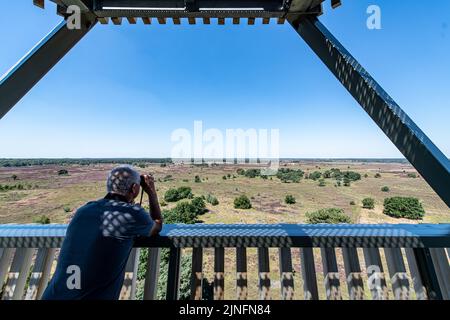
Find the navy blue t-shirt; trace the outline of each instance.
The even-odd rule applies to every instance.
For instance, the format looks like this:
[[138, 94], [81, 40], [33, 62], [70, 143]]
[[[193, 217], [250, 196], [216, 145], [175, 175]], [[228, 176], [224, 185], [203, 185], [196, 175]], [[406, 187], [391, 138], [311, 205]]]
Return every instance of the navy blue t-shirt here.
[[[105, 199], [90, 202], [78, 209], [68, 228], [60, 253], [55, 273], [44, 293], [42, 299], [47, 300], [97, 299], [115, 300], [119, 298], [125, 275], [125, 267], [136, 237], [149, 235], [153, 222], [147, 212], [140, 206], [122, 202], [120, 197], [108, 195]], [[77, 269], [79, 272], [79, 289], [74, 278]]]

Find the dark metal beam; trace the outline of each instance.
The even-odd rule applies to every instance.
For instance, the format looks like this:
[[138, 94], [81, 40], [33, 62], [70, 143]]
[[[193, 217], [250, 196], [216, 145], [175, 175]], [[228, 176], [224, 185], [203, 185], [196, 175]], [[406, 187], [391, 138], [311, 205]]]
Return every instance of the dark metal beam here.
[[0, 119], [41, 79], [45, 76], [45, 74], [77, 44], [91, 29], [97, 23], [94, 17], [83, 16], [82, 21], [82, 26], [80, 30], [71, 30], [67, 28], [65, 19], [60, 23], [32, 49], [14, 66], [5, 74], [0, 79]]
[[382, 88], [316, 17], [289, 21], [293, 27], [357, 101], [400, 151], [418, 171], [446, 204], [450, 207], [450, 161], [433, 143], [425, 134]]

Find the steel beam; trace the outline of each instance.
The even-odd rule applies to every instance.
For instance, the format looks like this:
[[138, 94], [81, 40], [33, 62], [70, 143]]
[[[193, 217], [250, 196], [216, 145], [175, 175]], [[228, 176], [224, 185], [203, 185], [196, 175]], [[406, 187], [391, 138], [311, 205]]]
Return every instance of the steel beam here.
[[382, 88], [317, 18], [306, 17], [295, 20], [288, 19], [293, 27], [356, 100], [406, 158], [418, 171], [446, 204], [450, 207], [450, 161], [387, 93]]
[[65, 19], [61, 22], [33, 48], [14, 66], [0, 78], [0, 119], [41, 79], [45, 76], [45, 74], [77, 44], [92, 28], [96, 23], [96, 19], [91, 15], [90, 17], [83, 15], [81, 29], [77, 30], [71, 30], [67, 28]]

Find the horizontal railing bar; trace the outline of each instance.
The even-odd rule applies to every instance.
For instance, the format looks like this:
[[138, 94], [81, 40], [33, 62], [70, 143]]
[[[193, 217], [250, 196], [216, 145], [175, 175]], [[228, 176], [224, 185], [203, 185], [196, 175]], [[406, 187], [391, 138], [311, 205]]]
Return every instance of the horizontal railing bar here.
[[[135, 243], [135, 247], [277, 247], [360, 247], [373, 248], [377, 247], [394, 248], [450, 248], [450, 224], [423, 224], [413, 225], [403, 224], [387, 225], [352, 225], [348, 224], [334, 225], [278, 224], [257, 224], [253, 225], [243, 224], [195, 224], [191, 225], [177, 224], [165, 225], [160, 235], [156, 237], [141, 237]], [[0, 226], [0, 248], [29, 248], [60, 247], [65, 235], [67, 225], [38, 225], [34, 224], [26, 225], [9, 224]]]

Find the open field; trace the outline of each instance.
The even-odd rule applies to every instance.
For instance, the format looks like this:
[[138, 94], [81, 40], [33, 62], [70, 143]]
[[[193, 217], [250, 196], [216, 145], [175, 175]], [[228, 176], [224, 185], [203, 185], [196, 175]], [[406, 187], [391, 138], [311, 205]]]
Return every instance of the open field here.
[[[395, 163], [332, 161], [328, 162], [302, 161], [298, 163], [282, 162], [282, 168], [301, 169], [307, 173], [337, 168], [342, 171], [351, 170], [361, 174], [362, 179], [351, 183], [350, 187], [341, 186], [337, 188], [335, 179], [325, 179], [326, 186], [320, 187], [318, 181], [303, 179], [298, 183], [282, 183], [276, 176], [271, 179], [251, 178], [236, 174], [239, 168], [248, 169], [256, 166], [244, 165], [212, 166], [170, 165], [163, 167], [159, 164], [148, 164], [146, 168], [137, 168], [143, 173], [153, 172], [161, 201], [165, 191], [173, 187], [190, 186], [196, 196], [212, 194], [219, 199], [219, 205], [215, 206], [207, 205], [209, 212], [199, 217], [205, 223], [301, 223], [306, 221], [306, 213], [320, 209], [333, 207], [342, 208], [354, 223], [418, 223], [417, 221], [391, 218], [383, 214], [383, 198], [394, 196], [410, 196], [419, 198], [426, 212], [425, 219], [418, 222], [437, 223], [450, 223], [450, 210], [421, 177], [414, 178], [408, 177], [408, 173], [418, 173], [408, 164], [399, 162]], [[0, 185], [22, 184], [25, 190], [0, 191], [0, 223], [31, 223], [34, 217], [45, 215], [49, 217], [52, 223], [64, 223], [69, 221], [76, 209], [87, 201], [103, 197], [105, 193], [105, 182], [108, 172], [115, 165], [111, 164], [97, 164], [95, 165], [49, 165], [25, 167], [10, 167], [0, 168]], [[235, 253], [233, 249], [225, 248], [225, 299], [234, 299], [236, 290], [235, 273]], [[249, 248], [248, 253], [249, 298], [254, 299], [258, 298], [257, 248]], [[280, 299], [280, 286], [277, 248], [270, 248], [270, 260], [271, 298]], [[214, 249], [204, 249], [204, 278], [211, 283], [214, 278]], [[302, 288], [302, 282], [299, 249], [292, 249], [295, 288]], [[253, 208], [248, 210], [238, 210], [233, 208], [233, 199], [242, 194], [246, 194], [251, 200]], [[323, 276], [320, 249], [315, 248], [314, 253], [319, 288], [323, 288]], [[361, 200], [367, 197], [373, 197], [376, 202], [374, 210], [362, 209]], [[345, 277], [342, 256], [337, 249], [340, 282], [345, 284]], [[298, 203], [291, 205], [284, 204], [284, 199], [288, 193], [295, 196]], [[362, 251], [359, 250], [362, 272], [366, 275]], [[303, 298], [302, 290], [295, 290], [295, 298]], [[69, 175], [57, 175], [60, 169], [68, 170]], [[390, 192], [381, 192], [382, 186], [389, 186]], [[182, 254], [191, 255], [191, 249], [184, 249]], [[324, 290], [319, 290], [320, 298], [325, 298]], [[176, 204], [170, 203], [163, 208], [172, 208]], [[201, 182], [195, 182], [195, 176], [200, 176]], [[383, 263], [386, 271], [386, 261], [382, 252]], [[347, 291], [343, 290], [343, 297], [348, 297]], [[374, 178], [377, 173], [381, 174], [381, 178]], [[350, 205], [353, 200], [357, 205]], [[226, 180], [222, 178], [231, 175]]]
[[[426, 212], [423, 222], [432, 223], [450, 222], [450, 210], [421, 177], [411, 179], [407, 174], [415, 171], [409, 164], [401, 163], [356, 162], [336, 161], [324, 162], [302, 161], [298, 163], [281, 163], [282, 168], [301, 169], [306, 172], [323, 171], [333, 168], [356, 171], [363, 176], [360, 181], [352, 182], [350, 187], [336, 187], [334, 179], [326, 179], [326, 187], [320, 187], [317, 181], [302, 179], [300, 183], [283, 183], [276, 177], [266, 180], [241, 176], [236, 173], [237, 168], [247, 169], [256, 166], [244, 165], [197, 166], [185, 165], [169, 165], [163, 168], [158, 164], [150, 164], [145, 168], [138, 168], [142, 173], [150, 172], [154, 174], [161, 201], [165, 191], [172, 187], [190, 186], [194, 194], [200, 196], [210, 193], [217, 197], [220, 203], [216, 206], [208, 205], [209, 212], [201, 217], [203, 223], [301, 223], [305, 221], [305, 213], [320, 209], [333, 207], [342, 208], [352, 219], [355, 223], [416, 223], [408, 220], [390, 218], [382, 213], [384, 198], [394, 196], [412, 196], [420, 199]], [[24, 184], [24, 190], [0, 191], [0, 223], [31, 223], [36, 216], [43, 215], [50, 217], [52, 223], [63, 223], [68, 221], [75, 210], [89, 200], [100, 198], [105, 194], [105, 182], [108, 172], [114, 165], [110, 164], [84, 165], [53, 165], [0, 168], [0, 185]], [[238, 210], [233, 208], [233, 199], [244, 193], [251, 199], [253, 208], [249, 210]], [[376, 200], [375, 210], [362, 209], [361, 200], [366, 197], [372, 197]], [[297, 203], [292, 205], [285, 204], [284, 199], [287, 194], [295, 195]], [[69, 175], [57, 175], [60, 169], [68, 169]], [[193, 178], [197, 175], [201, 178], [202, 183], [195, 183]], [[383, 186], [391, 188], [389, 193], [380, 191]], [[223, 176], [229, 174], [231, 179], [224, 180]], [[376, 173], [381, 173], [381, 178], [374, 178]], [[171, 208], [175, 204], [168, 204], [167, 208]], [[350, 205], [353, 200], [357, 205]]]

